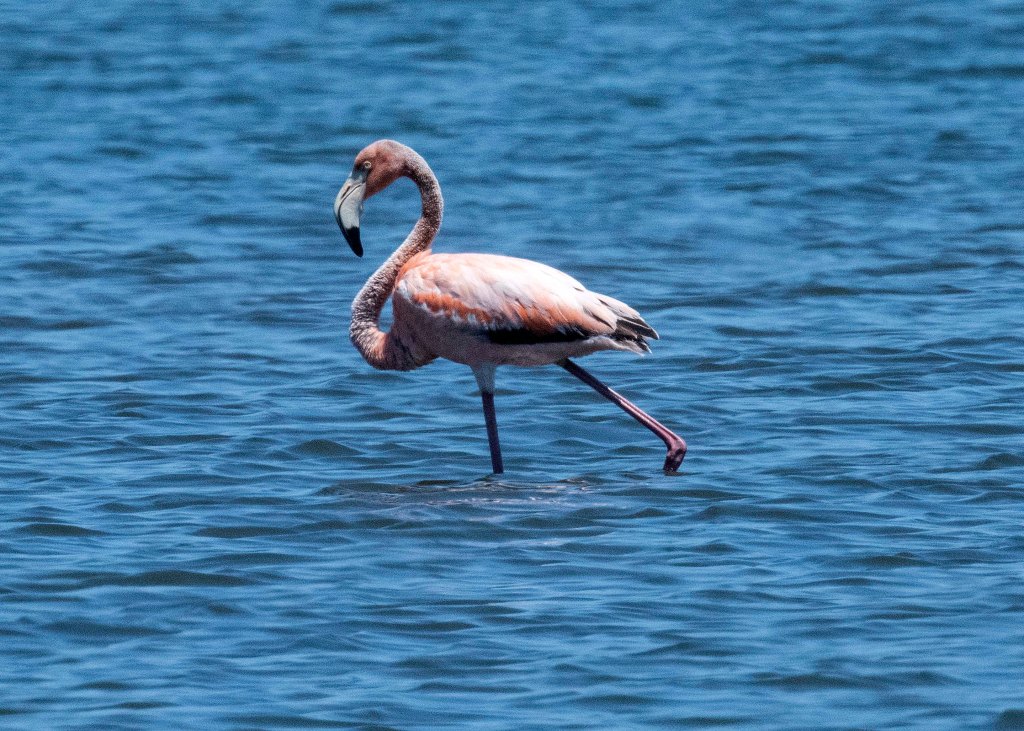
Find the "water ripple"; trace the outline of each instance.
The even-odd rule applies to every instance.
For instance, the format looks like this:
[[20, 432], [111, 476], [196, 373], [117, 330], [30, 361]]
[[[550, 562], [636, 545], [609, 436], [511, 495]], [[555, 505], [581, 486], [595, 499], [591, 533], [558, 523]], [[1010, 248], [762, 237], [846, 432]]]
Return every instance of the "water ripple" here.
[[[521, 4], [353, 2], [254, 3], [23, 6], [3, 18], [0, 259], [0, 483], [7, 522], [0, 533], [4, 728], [211, 728], [823, 728], [1021, 728], [1021, 434], [1022, 166], [1018, 152], [1023, 13], [1017, 3], [691, 4]], [[589, 368], [689, 439], [682, 475], [663, 476], [661, 442], [556, 368], [500, 370], [497, 406], [509, 474], [490, 478], [479, 400], [469, 369], [440, 361], [412, 374], [372, 371], [347, 343], [348, 305], [361, 283], [411, 228], [419, 199], [407, 181], [372, 199], [364, 214], [365, 260], [347, 255], [329, 208], [358, 148], [377, 137], [397, 137], [419, 149], [437, 170], [448, 204], [438, 249], [503, 253], [545, 261], [636, 307], [662, 335], [650, 358], [595, 354]]]

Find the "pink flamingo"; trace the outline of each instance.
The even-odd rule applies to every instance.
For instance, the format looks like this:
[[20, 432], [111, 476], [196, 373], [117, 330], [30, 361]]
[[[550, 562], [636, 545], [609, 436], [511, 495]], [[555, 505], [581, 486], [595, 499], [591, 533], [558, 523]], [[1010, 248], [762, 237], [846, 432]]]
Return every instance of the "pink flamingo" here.
[[[530, 260], [485, 254], [432, 254], [430, 248], [442, 221], [443, 202], [438, 180], [423, 158], [411, 148], [391, 140], [378, 140], [357, 154], [352, 172], [335, 198], [334, 213], [346, 240], [357, 256], [363, 256], [359, 223], [364, 201], [404, 176], [409, 178], [420, 188], [422, 214], [405, 241], [366, 282], [352, 303], [351, 341], [371, 366], [386, 370], [413, 370], [439, 357], [470, 366], [480, 387], [493, 471], [499, 475], [503, 470], [494, 406], [495, 372], [498, 365], [537, 366], [556, 363], [631, 415], [660, 438], [668, 450], [663, 470], [675, 473], [686, 454], [685, 441], [569, 359], [606, 349], [650, 353], [646, 339], [659, 337], [634, 309], [612, 298], [588, 291], [579, 282], [558, 270]], [[388, 297], [392, 297], [393, 325], [386, 334], [379, 327], [379, 317]]]

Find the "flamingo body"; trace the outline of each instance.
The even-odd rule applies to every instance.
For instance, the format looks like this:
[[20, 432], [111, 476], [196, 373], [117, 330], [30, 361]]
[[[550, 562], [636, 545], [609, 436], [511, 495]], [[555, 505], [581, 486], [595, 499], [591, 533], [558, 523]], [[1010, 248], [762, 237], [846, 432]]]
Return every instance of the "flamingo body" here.
[[[439, 357], [471, 366], [480, 387], [493, 471], [503, 472], [494, 406], [494, 370], [501, 365], [532, 366], [558, 364], [610, 400], [661, 438], [668, 448], [664, 469], [673, 473], [685, 457], [686, 445], [682, 439], [569, 359], [602, 350], [620, 350], [643, 354], [651, 351], [646, 339], [659, 337], [634, 309], [613, 298], [590, 291], [568, 274], [534, 261], [488, 254], [432, 254], [430, 249], [442, 221], [443, 201], [437, 179], [421, 156], [397, 141], [379, 140], [358, 154], [352, 172], [335, 200], [334, 215], [355, 254], [363, 255], [359, 223], [364, 201], [401, 177], [411, 178], [421, 191], [422, 215], [405, 241], [366, 282], [353, 302], [350, 340], [372, 367], [388, 370], [413, 370]], [[392, 302], [393, 324], [388, 333], [379, 329], [380, 314], [389, 298]]]
[[638, 353], [650, 352], [645, 337], [658, 337], [635, 310], [614, 299], [590, 291], [572, 277], [544, 264], [524, 259], [485, 254], [428, 254], [423, 252], [412, 259], [400, 270], [392, 298], [394, 317], [392, 332], [407, 347], [474, 367], [485, 364], [527, 366], [545, 365], [603, 350], [626, 350]]

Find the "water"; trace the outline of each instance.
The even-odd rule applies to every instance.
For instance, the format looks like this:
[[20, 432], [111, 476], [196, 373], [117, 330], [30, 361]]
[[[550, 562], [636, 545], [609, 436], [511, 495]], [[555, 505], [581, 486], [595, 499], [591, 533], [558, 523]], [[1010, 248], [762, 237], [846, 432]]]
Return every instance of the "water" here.
[[[525, 4], [473, 3], [55, 3], [9, 6], [0, 21], [0, 211], [0, 482], [4, 507], [0, 538], [0, 723], [5, 729], [578, 728], [1024, 728], [1022, 302], [1024, 295], [1023, 4], [950, 2]], [[352, 257], [332, 219], [331, 204], [357, 150], [378, 137], [394, 137], [419, 149], [438, 173], [448, 205], [438, 250], [497, 252], [543, 260], [636, 307], [664, 336], [649, 358], [599, 353], [585, 365], [685, 436], [692, 446], [681, 477], [661, 475], [661, 443], [558, 368], [499, 371], [498, 413], [509, 473], [491, 479], [482, 417], [470, 370], [442, 362], [410, 374], [372, 372], [346, 341], [348, 305], [357, 288], [416, 220], [417, 194], [407, 181], [368, 203], [362, 227], [367, 259]]]

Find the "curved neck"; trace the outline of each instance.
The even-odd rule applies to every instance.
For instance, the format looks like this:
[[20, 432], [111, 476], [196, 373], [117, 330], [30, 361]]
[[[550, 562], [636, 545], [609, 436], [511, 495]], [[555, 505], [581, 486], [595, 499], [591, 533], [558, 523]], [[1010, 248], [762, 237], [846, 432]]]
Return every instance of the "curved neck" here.
[[350, 337], [353, 343], [367, 361], [376, 368], [392, 370], [404, 370], [416, 367], [407, 349], [403, 348], [379, 328], [379, 318], [385, 304], [394, 289], [400, 269], [414, 256], [429, 249], [440, 227], [443, 213], [443, 200], [437, 179], [423, 158], [410, 150], [402, 174], [413, 180], [419, 188], [422, 204], [421, 216], [403, 243], [376, 271], [366, 282], [353, 301]]

